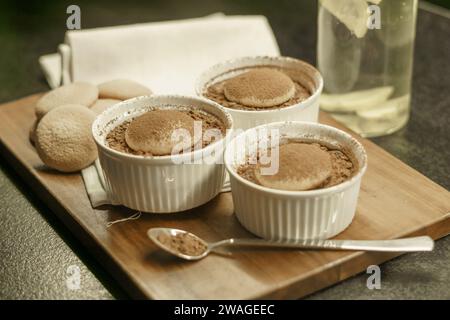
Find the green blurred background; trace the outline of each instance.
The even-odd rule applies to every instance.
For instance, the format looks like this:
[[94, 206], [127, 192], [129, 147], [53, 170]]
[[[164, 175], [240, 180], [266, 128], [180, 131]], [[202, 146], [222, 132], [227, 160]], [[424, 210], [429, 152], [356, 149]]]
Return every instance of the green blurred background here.
[[450, 9], [450, 1], [448, 0], [429, 0], [431, 1], [427, 1], [444, 7], [446, 7], [448, 9]]

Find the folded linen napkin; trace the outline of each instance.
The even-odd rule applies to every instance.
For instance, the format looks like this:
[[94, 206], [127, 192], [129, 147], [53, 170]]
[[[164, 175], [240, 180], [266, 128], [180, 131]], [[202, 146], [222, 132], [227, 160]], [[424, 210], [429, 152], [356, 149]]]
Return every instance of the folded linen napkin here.
[[[71, 31], [66, 32], [65, 44], [59, 46], [57, 54], [43, 56], [38, 60], [51, 88], [74, 81], [86, 81], [96, 84], [118, 78], [125, 78], [137, 81], [148, 86], [155, 93], [195, 94], [194, 86], [196, 78], [211, 65], [225, 60], [243, 56], [256, 55], [279, 55], [279, 51], [275, 38], [266, 18], [262, 16], [226, 16], [218, 14], [207, 17], [174, 21], [139, 24], [133, 25]], [[95, 164], [83, 170], [82, 175], [92, 206], [96, 207], [105, 204], [120, 204], [107, 196], [101, 168], [98, 159]]]

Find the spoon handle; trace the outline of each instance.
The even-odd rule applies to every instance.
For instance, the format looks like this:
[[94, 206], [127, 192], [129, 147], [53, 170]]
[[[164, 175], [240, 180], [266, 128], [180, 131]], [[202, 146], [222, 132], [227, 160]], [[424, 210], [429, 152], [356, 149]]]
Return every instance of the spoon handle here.
[[234, 238], [220, 241], [210, 245], [211, 249], [221, 246], [240, 246], [263, 247], [291, 248], [306, 249], [335, 250], [369, 251], [388, 252], [406, 252], [431, 251], [434, 246], [434, 242], [429, 236], [419, 236], [421, 237], [416, 237], [388, 240], [295, 240], [290, 240], [270, 241], [262, 239], [236, 239]]

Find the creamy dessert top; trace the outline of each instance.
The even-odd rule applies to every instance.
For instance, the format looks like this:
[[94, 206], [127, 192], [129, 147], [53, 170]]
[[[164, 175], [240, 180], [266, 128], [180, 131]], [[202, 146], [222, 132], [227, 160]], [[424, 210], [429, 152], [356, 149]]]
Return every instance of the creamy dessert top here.
[[291, 78], [288, 73], [282, 69], [271, 67], [255, 67], [238, 75], [210, 85], [206, 88], [203, 94], [206, 97], [228, 108], [247, 110], [263, 110], [281, 108], [296, 104], [307, 99], [312, 93], [300, 83]]
[[[182, 143], [182, 149], [193, 149], [198, 146], [202, 148], [214, 142], [214, 139], [202, 139], [202, 135], [198, 136], [194, 135], [195, 121], [201, 125], [201, 133], [204, 134], [210, 129], [219, 130], [222, 136], [225, 136], [226, 127], [224, 123], [217, 117], [202, 110], [193, 108], [167, 109], [160, 109], [156, 108], [145, 113], [130, 120], [123, 122], [114, 128], [107, 134], [106, 139], [108, 146], [114, 150], [135, 155], [154, 156], [159, 156], [170, 155], [173, 149], [177, 144]], [[172, 134], [178, 129], [182, 129], [191, 138], [182, 141], [172, 138]]]
[[318, 142], [290, 141], [279, 146], [279, 165], [278, 172], [272, 175], [264, 175], [261, 173], [262, 165], [247, 163], [238, 167], [237, 173], [244, 178], [259, 185], [275, 189], [293, 191], [301, 191], [318, 189], [330, 187], [341, 183], [351, 178], [358, 171], [357, 163], [349, 152], [329, 147], [325, 144]]

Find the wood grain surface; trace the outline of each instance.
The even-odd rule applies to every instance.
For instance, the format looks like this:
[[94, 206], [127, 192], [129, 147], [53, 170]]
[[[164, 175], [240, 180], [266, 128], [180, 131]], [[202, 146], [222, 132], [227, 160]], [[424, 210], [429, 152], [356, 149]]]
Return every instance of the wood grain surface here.
[[[0, 106], [0, 147], [1, 155], [9, 161], [30, 186], [58, 216], [133, 297], [160, 299], [243, 299], [266, 298], [298, 298], [343, 280], [366, 269], [368, 265], [381, 263], [398, 255], [390, 253], [335, 252], [268, 250], [247, 250], [234, 251], [232, 255], [212, 255], [205, 259], [194, 263], [181, 261], [167, 255], [159, 250], [146, 236], [147, 229], [158, 226], [171, 227], [189, 230], [210, 241], [231, 237], [253, 237], [235, 219], [230, 192], [222, 194], [203, 206], [183, 213], [164, 215], [143, 214], [140, 219], [107, 227], [107, 222], [129, 216], [133, 211], [123, 207], [105, 206], [99, 209], [92, 209], [80, 174], [61, 174], [48, 169], [41, 162], [29, 140], [29, 131], [35, 119], [33, 107], [39, 95], [34, 95]], [[450, 234], [450, 193], [366, 139], [358, 138], [366, 148], [369, 161], [368, 170], [363, 179], [356, 216], [349, 228], [335, 238], [343, 239], [388, 239], [419, 235], [429, 235], [436, 239]], [[345, 129], [323, 112], [319, 121]]]

